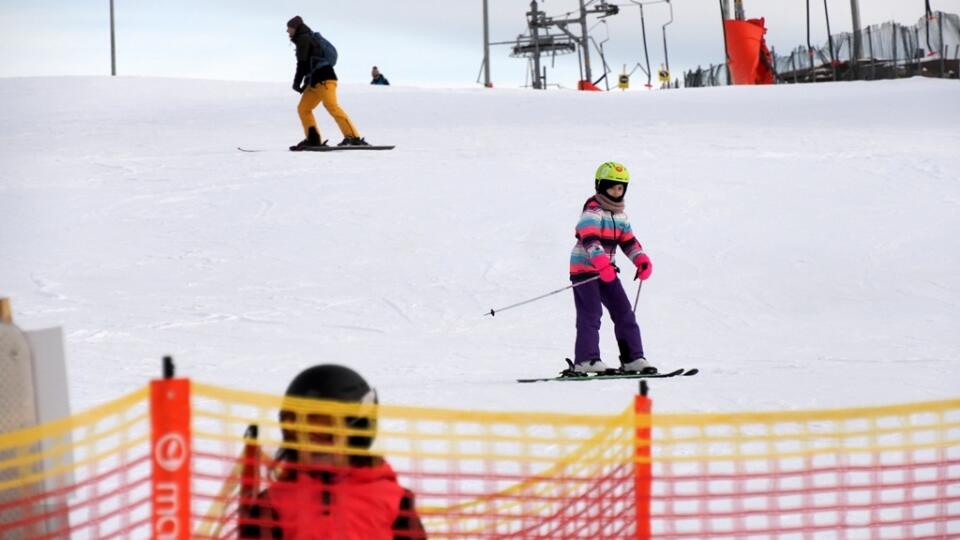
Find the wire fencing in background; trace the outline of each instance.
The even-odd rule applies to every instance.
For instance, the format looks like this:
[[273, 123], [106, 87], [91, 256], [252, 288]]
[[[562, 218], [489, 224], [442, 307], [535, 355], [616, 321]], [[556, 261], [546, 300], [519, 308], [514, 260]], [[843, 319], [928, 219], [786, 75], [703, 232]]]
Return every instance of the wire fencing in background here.
[[[843, 32], [832, 35], [832, 47], [829, 40], [821, 46], [809, 49], [804, 45], [798, 46], [784, 56], [773, 51], [773, 65], [779, 83], [819, 82], [837, 80], [872, 80], [924, 76], [956, 79], [960, 73], [960, 15], [936, 11], [922, 17], [913, 25], [904, 25], [894, 22], [867, 26], [857, 33]], [[725, 64], [721, 63], [686, 71], [683, 78], [685, 87], [723, 86], [729, 84]], [[857, 37], [860, 43], [859, 55], [855, 54]]]

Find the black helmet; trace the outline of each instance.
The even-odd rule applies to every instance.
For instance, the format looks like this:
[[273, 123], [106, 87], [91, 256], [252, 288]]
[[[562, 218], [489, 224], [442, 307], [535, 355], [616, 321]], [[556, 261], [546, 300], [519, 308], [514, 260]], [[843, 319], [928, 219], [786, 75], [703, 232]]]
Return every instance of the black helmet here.
[[[344, 420], [349, 427], [360, 430], [374, 430], [376, 425], [375, 407], [378, 402], [376, 391], [370, 387], [363, 377], [353, 370], [344, 366], [331, 364], [324, 364], [308, 368], [297, 375], [290, 383], [285, 393], [286, 397], [326, 400], [370, 405], [370, 413], [359, 416], [346, 417]], [[373, 435], [367, 436], [350, 436], [347, 442], [349, 446], [357, 448], [368, 448], [372, 445]], [[291, 435], [284, 432], [284, 439]]]
[[286, 396], [340, 401], [345, 402], [361, 402], [372, 390], [368, 383], [358, 373], [347, 367], [333, 364], [324, 364], [308, 368], [297, 375], [290, 383], [285, 393]]

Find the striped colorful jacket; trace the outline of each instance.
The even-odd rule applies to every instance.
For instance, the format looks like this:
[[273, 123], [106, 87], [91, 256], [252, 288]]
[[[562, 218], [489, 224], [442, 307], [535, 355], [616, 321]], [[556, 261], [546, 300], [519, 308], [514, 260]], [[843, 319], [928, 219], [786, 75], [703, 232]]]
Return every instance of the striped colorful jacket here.
[[603, 209], [595, 197], [591, 197], [585, 203], [582, 214], [576, 228], [577, 242], [571, 253], [570, 264], [571, 280], [577, 281], [597, 275], [597, 271], [591, 263], [592, 258], [604, 253], [614, 262], [617, 245], [621, 248], [627, 257], [636, 264], [637, 257], [643, 253], [641, 245], [633, 234], [631, 226], [625, 213], [614, 214], [610, 211]]

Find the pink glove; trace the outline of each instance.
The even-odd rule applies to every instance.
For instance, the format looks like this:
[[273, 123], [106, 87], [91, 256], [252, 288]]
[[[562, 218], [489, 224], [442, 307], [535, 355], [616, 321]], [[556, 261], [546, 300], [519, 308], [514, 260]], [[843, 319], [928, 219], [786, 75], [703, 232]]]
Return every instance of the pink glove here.
[[641, 280], [646, 280], [652, 275], [652, 263], [649, 257], [645, 253], [641, 253], [636, 258], [634, 262], [637, 267], [637, 277]]
[[594, 267], [599, 273], [600, 280], [606, 283], [610, 283], [616, 279], [616, 267], [612, 265], [609, 257], [605, 254], [595, 256], [591, 260], [591, 262]]

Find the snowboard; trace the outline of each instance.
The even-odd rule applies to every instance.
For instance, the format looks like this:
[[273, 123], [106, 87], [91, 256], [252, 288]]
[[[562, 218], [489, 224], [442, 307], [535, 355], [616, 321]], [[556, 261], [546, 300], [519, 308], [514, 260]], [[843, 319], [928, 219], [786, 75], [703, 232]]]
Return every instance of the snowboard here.
[[[304, 152], [329, 152], [340, 151], [363, 150], [391, 150], [395, 148], [395, 145], [368, 145], [366, 146], [327, 146], [307, 147], [301, 150], [291, 150], [289, 151]], [[275, 149], [264, 149], [237, 147], [239, 151], [248, 153], [265, 152], [272, 151]]]
[[395, 148], [395, 145], [361, 145], [357, 146], [324, 146], [306, 147], [299, 151], [320, 152], [346, 151], [361, 150], [390, 150]]

